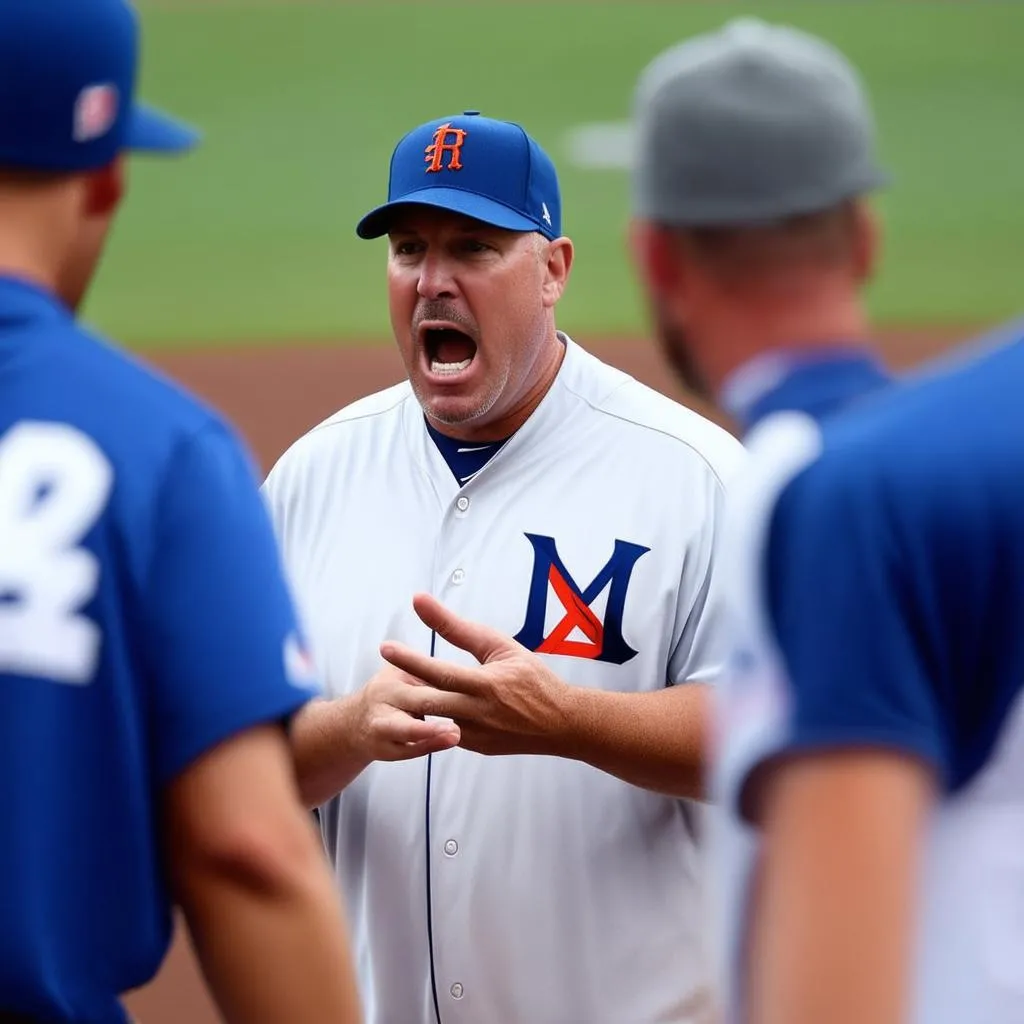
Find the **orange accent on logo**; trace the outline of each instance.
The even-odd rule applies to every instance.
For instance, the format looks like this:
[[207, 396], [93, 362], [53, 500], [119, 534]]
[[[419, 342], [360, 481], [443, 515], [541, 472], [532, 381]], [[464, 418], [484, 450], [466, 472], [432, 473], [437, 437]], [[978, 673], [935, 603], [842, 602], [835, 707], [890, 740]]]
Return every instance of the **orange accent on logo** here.
[[[425, 148], [425, 159], [428, 165], [426, 169], [427, 173], [438, 172], [446, 168], [443, 163], [445, 152], [451, 156], [447, 166], [447, 170], [461, 170], [463, 166], [461, 162], [461, 150], [468, 131], [461, 129], [453, 128], [450, 123], [443, 124], [435, 131], [432, 143]], [[455, 137], [449, 141], [449, 136]]]
[[[537, 649], [537, 653], [557, 654], [594, 659], [601, 654], [603, 647], [604, 628], [600, 620], [566, 581], [558, 570], [552, 565], [549, 574], [549, 581], [556, 595], [566, 611], [565, 615]], [[587, 638], [587, 642], [566, 639], [577, 627]]]

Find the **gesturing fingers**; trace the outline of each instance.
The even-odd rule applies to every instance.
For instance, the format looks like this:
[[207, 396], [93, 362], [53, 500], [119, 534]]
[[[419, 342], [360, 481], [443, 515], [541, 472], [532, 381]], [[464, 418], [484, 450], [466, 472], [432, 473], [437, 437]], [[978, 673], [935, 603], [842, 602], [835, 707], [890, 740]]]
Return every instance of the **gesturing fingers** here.
[[371, 724], [375, 758], [379, 760], [406, 760], [449, 749], [458, 745], [462, 733], [454, 722], [442, 720], [425, 721], [412, 717], [395, 707], [386, 706], [379, 709]]
[[406, 686], [390, 695], [388, 704], [417, 718], [426, 718], [435, 717], [457, 719], [470, 714], [472, 698], [460, 693], [443, 691], [425, 683], [423, 684]]
[[438, 742], [454, 744], [460, 740], [459, 726], [450, 720], [434, 718], [427, 720], [413, 716], [406, 712], [395, 707], [388, 707], [379, 714], [375, 727], [378, 738], [390, 742], [400, 744], [416, 744]]
[[383, 658], [392, 665], [417, 678], [430, 686], [442, 691], [455, 694], [470, 694], [478, 692], [483, 688], [479, 669], [473, 667], [461, 666], [435, 658], [394, 641], [387, 641], [381, 645], [380, 652]]
[[456, 747], [460, 743], [456, 734], [447, 734], [441, 737], [402, 744], [396, 744], [393, 748], [395, 760], [407, 760], [426, 756]]
[[421, 621], [449, 643], [473, 655], [479, 662], [483, 663], [514, 645], [510, 639], [491, 627], [460, 617], [431, 595], [422, 593], [414, 596], [413, 603], [414, 609]]

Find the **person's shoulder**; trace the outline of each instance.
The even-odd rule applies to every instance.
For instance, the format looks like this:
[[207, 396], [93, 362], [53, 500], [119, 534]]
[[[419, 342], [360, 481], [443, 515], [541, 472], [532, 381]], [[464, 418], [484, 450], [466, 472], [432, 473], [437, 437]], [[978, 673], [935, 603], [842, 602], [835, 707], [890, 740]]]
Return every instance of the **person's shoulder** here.
[[376, 434], [393, 430], [400, 421], [404, 404], [414, 397], [411, 386], [407, 380], [353, 401], [317, 423], [291, 443], [274, 463], [268, 478], [276, 480], [326, 459], [331, 459], [348, 448], [356, 437], [362, 446]]
[[638, 433], [646, 443], [659, 445], [685, 463], [703, 465], [722, 483], [728, 483], [746, 460], [747, 454], [743, 444], [731, 433], [718, 423], [647, 385], [621, 370], [606, 363], [577, 345], [575, 349], [575, 372], [566, 384], [599, 415], [634, 439]]
[[[879, 449], [855, 439], [852, 420], [822, 422], [803, 412], [785, 411], [766, 416], [745, 438], [750, 457], [750, 469], [736, 489], [730, 511], [730, 533], [740, 557], [764, 571], [763, 557], [784, 538], [797, 538], [804, 547], [818, 546], [821, 558], [843, 560], [873, 546], [863, 538], [885, 532], [881, 521], [891, 510], [881, 496], [889, 477]], [[842, 533], [843, 543], [830, 543]]]
[[1018, 333], [1004, 337], [997, 345], [966, 344], [951, 355], [923, 365], [862, 408], [827, 421], [822, 428], [822, 454], [814, 478], [833, 487], [844, 487], [849, 495], [884, 493], [892, 509], [953, 508], [960, 499], [969, 500], [987, 482], [1004, 481], [1006, 467], [1024, 462], [1018, 440], [1024, 430], [1024, 404], [1019, 400], [1024, 382], [1024, 324]]
[[209, 430], [225, 433], [236, 439], [235, 431], [219, 410], [154, 364], [109, 339], [104, 335], [79, 324], [70, 323], [62, 328], [58, 345], [51, 347], [41, 371], [52, 391], [59, 392], [69, 418], [78, 422], [108, 450], [127, 457], [135, 453], [143, 460], [152, 460], [157, 453], [170, 451], [179, 440]]
[[793, 491], [798, 482], [802, 487], [809, 475], [820, 475], [819, 463], [823, 448], [821, 425], [811, 416], [797, 411], [786, 411], [767, 416], [745, 438], [748, 463], [732, 489], [726, 511], [726, 535], [729, 541], [722, 547], [726, 571], [742, 582], [736, 588], [736, 593], [748, 597], [759, 591], [760, 585], [755, 582], [773, 527], [778, 528], [778, 510], [784, 496]]
[[409, 380], [403, 380], [393, 385], [355, 400], [324, 419], [312, 427], [308, 433], [312, 435], [336, 428], [360, 424], [371, 429], [390, 415], [396, 415], [403, 404], [413, 394]]
[[1018, 396], [1024, 383], [1024, 340], [990, 349], [967, 346], [954, 357], [923, 366], [891, 386], [870, 403], [818, 423], [799, 413], [781, 413], [767, 418], [746, 437], [752, 465], [734, 503], [734, 517], [775, 533], [800, 537], [805, 544], [818, 532], [835, 533], [838, 523], [846, 523], [853, 544], [822, 546], [834, 558], [880, 556], [895, 542], [921, 543], [950, 533], [962, 537], [975, 525], [983, 532], [1011, 520], [1003, 512], [1024, 500], [1024, 456], [1017, 441], [1024, 429], [1024, 408]]

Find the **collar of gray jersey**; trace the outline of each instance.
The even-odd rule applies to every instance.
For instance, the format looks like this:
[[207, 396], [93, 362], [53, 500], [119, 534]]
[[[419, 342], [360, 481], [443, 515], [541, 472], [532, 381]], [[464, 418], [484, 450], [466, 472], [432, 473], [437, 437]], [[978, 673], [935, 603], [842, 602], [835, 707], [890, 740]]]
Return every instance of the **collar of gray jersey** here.
[[764, 222], [824, 209], [887, 184], [888, 176], [878, 165], [875, 148], [875, 128], [869, 102], [857, 72], [840, 52], [824, 41], [790, 27], [770, 25], [756, 18], [734, 19], [718, 32], [692, 38], [660, 54], [643, 70], [634, 95], [634, 163], [632, 183], [634, 212], [640, 217], [675, 226], [723, 226]]

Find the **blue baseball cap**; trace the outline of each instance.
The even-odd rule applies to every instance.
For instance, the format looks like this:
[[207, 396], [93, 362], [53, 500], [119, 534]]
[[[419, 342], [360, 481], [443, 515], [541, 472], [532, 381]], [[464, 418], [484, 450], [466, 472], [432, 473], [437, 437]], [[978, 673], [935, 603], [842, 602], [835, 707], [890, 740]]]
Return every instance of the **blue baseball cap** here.
[[71, 173], [99, 168], [112, 161], [124, 149], [171, 154], [190, 150], [200, 138], [195, 130], [135, 100], [140, 30], [136, 13], [126, 0], [0, 0], [0, 167]]
[[561, 235], [561, 204], [559, 184], [552, 160], [519, 124], [481, 116], [478, 111], [467, 111], [462, 114], [433, 120], [414, 128], [399, 141], [391, 158], [388, 201], [363, 217], [356, 229], [360, 238], [377, 238], [387, 233], [393, 211], [410, 204], [424, 205], [459, 213], [497, 227], [515, 231], [539, 232], [551, 240]]

